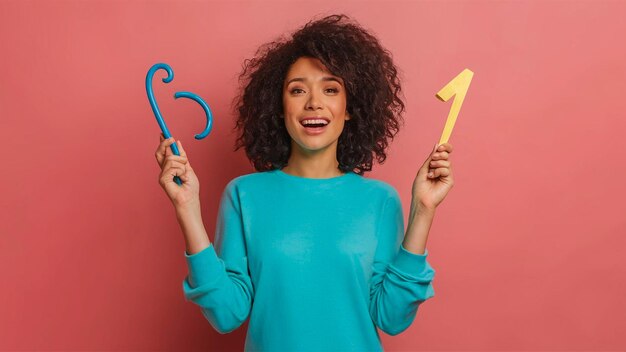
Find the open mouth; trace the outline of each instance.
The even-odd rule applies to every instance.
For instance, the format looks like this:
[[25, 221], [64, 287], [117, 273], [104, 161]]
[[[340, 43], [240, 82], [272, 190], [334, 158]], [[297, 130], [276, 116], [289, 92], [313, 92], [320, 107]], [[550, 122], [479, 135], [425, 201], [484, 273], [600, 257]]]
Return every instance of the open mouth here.
[[304, 128], [307, 133], [313, 135], [322, 133], [326, 128], [330, 122], [325, 120], [315, 119], [317, 120], [304, 120], [300, 121], [301, 124]]
[[306, 128], [318, 128], [325, 127], [329, 124], [327, 123], [306, 123], [308, 124], [300, 123]]

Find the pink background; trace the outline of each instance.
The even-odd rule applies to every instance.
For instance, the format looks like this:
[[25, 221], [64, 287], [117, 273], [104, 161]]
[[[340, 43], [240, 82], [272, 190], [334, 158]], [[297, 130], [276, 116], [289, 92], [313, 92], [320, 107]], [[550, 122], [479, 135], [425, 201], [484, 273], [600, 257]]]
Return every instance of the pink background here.
[[[214, 331], [195, 305], [184, 301], [181, 284], [187, 272], [183, 254], [184, 242], [171, 204], [157, 182], [159, 170], [153, 155], [160, 131], [148, 104], [144, 84], [146, 72], [156, 62], [168, 62], [176, 74], [172, 84], [160, 83], [163, 71], [155, 76], [154, 91], [172, 134], [183, 142], [199, 176], [205, 226], [213, 240], [218, 199], [228, 180], [253, 171], [242, 150], [234, 153], [233, 117], [229, 108], [243, 60], [252, 56], [258, 45], [299, 27], [314, 17], [343, 11], [374, 32], [391, 52], [402, 71], [407, 107], [406, 124], [392, 145], [387, 162], [366, 176], [387, 181], [399, 190], [408, 216], [412, 180], [440, 135], [451, 104], [438, 101], [434, 94], [465, 67], [476, 72], [450, 141], [455, 148], [452, 157], [456, 186], [439, 208], [429, 236], [429, 260], [437, 272], [434, 283], [436, 296], [421, 307], [411, 328], [394, 338], [381, 333], [387, 351], [448, 350], [626, 350], [626, 289], [625, 150], [623, 142], [626, 81], [625, 1], [348, 2], [297, 2], [5, 1], [0, 2], [0, 129], [3, 139], [0, 227], [0, 350], [241, 350], [248, 324], [225, 336]], [[174, 91], [191, 91], [205, 98], [215, 113], [214, 131], [202, 142], [192, 138], [204, 128], [203, 110], [191, 100], [173, 100]]]

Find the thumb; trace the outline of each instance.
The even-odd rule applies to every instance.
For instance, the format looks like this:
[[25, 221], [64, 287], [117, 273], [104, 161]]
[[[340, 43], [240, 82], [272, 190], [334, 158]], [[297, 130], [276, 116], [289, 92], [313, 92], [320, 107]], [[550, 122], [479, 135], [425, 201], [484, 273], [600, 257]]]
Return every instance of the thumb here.
[[429, 170], [430, 166], [430, 162], [432, 159], [433, 155], [436, 151], [439, 145], [440, 144], [435, 144], [433, 149], [427, 159], [422, 166], [422, 168], [420, 168], [426, 172]]

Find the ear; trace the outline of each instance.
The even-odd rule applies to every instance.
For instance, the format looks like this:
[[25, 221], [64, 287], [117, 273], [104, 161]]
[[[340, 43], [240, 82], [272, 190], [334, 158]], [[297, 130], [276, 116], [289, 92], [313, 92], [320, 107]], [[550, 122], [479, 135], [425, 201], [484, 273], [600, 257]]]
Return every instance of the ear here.
[[351, 118], [350, 114], [346, 111], [345, 118], [345, 120], [350, 120]]

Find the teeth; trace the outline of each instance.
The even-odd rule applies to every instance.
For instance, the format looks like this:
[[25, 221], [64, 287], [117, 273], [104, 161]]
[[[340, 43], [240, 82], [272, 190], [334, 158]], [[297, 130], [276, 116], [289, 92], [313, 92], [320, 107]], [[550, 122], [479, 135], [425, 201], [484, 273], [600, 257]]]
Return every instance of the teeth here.
[[306, 120], [302, 121], [303, 126], [304, 125], [313, 124], [322, 124], [326, 125], [329, 123], [325, 120], [321, 119], [316, 119], [314, 120]]

